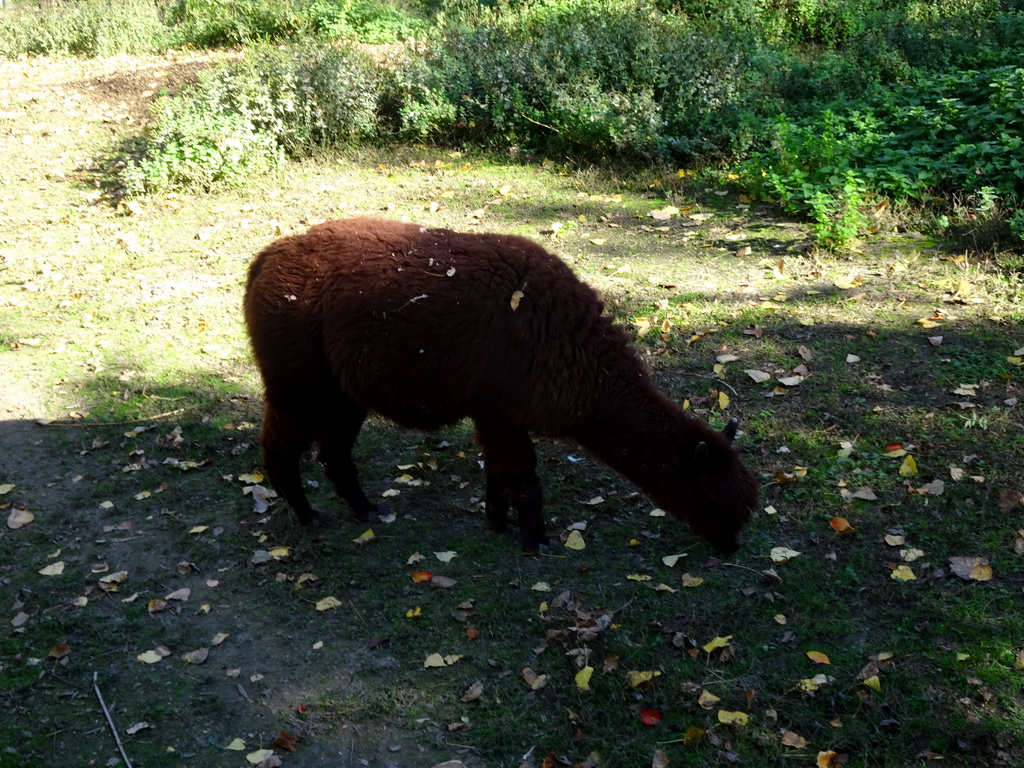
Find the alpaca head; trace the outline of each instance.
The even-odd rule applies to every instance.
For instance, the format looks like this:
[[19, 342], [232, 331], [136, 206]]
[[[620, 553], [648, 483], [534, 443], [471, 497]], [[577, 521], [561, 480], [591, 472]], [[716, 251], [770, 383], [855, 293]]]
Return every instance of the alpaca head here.
[[690, 471], [692, 486], [688, 508], [682, 517], [696, 533], [721, 552], [730, 553], [739, 549], [739, 531], [750, 519], [752, 511], [758, 503], [758, 481], [743, 465], [732, 443], [738, 428], [738, 419], [732, 418], [722, 433], [711, 433], [692, 450]]

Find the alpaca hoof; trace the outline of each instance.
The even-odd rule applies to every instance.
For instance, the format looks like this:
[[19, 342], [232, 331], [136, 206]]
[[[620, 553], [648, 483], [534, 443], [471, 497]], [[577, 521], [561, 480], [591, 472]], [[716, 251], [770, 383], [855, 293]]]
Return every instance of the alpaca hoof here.
[[324, 520], [323, 516], [316, 510], [310, 510], [305, 513], [296, 513], [299, 523], [305, 527], [322, 527]]
[[549, 555], [553, 552], [549, 538], [544, 538], [533, 544], [523, 543], [523, 550], [524, 554], [535, 555]]
[[378, 505], [374, 505], [364, 508], [353, 509], [353, 517], [356, 521], [365, 522], [382, 518], [390, 513], [390, 509], [383, 503]]

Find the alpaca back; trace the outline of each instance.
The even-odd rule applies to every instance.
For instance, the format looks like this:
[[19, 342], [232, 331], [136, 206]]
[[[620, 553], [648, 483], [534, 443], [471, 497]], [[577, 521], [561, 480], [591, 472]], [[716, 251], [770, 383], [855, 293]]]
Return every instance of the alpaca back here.
[[560, 435], [598, 408], [599, 389], [622, 368], [629, 378], [643, 370], [623, 331], [601, 314], [601, 300], [563, 262], [529, 240], [514, 236], [464, 234], [375, 219], [362, 218], [324, 223], [303, 234], [278, 240], [261, 253], [251, 267], [246, 297], [246, 314], [257, 360], [269, 389], [305, 379], [328, 389], [328, 378], [360, 405], [406, 426], [429, 429], [466, 417], [495, 420], [549, 435]]

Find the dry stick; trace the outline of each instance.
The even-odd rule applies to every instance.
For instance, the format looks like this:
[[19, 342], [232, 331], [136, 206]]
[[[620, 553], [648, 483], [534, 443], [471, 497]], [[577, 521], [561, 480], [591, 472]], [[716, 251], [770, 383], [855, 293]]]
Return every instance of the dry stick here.
[[116, 426], [125, 426], [142, 422], [151, 421], [170, 416], [180, 415], [187, 410], [182, 408], [154, 415], [131, 420], [116, 422], [66, 422], [51, 420], [37, 420], [36, 423], [41, 426], [72, 427], [93, 427]]
[[97, 681], [98, 672], [94, 671], [93, 680], [93, 687], [115, 740], [120, 753], [127, 767], [132, 768], [131, 762], [127, 756], [116, 728], [98, 686]]

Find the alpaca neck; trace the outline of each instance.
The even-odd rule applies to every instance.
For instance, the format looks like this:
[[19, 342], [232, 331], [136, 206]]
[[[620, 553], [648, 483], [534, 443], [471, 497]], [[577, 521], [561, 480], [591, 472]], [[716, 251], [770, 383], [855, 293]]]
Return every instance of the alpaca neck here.
[[699, 441], [707, 439], [710, 428], [686, 413], [655, 388], [645, 376], [638, 379], [628, 397], [621, 394], [612, 399], [606, 399], [600, 414], [588, 419], [572, 432], [572, 437], [606, 464], [634, 483], [656, 503], [663, 504], [665, 500], [677, 497], [679, 475], [691, 462], [681, 461], [680, 457], [693, 454]]

